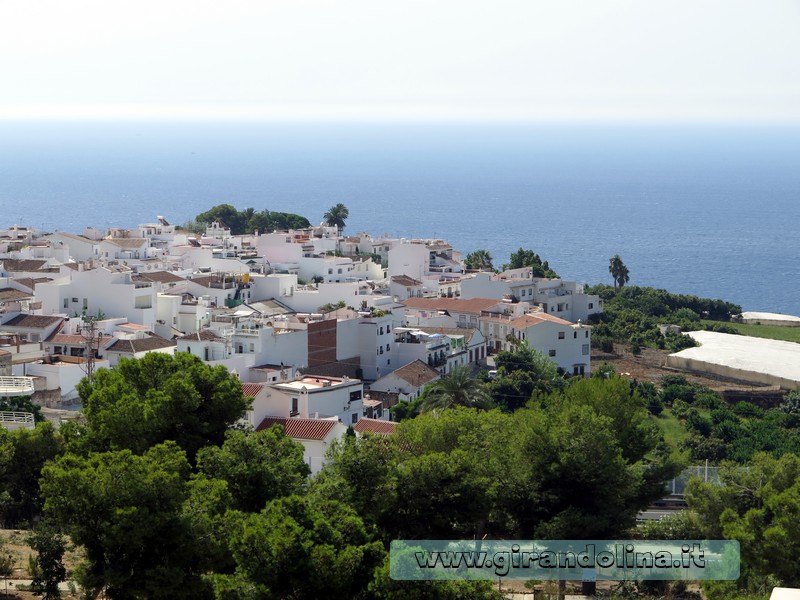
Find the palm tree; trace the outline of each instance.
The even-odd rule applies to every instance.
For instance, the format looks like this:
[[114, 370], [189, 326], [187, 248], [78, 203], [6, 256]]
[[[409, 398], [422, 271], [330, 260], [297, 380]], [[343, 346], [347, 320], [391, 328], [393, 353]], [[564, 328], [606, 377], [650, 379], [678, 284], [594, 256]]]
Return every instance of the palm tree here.
[[468, 254], [465, 260], [465, 265], [467, 269], [474, 270], [489, 271], [493, 270], [492, 255], [487, 251], [489, 250], [481, 249]]
[[457, 405], [469, 407], [484, 408], [491, 406], [491, 399], [482, 382], [472, 377], [470, 367], [466, 365], [457, 365], [446, 375], [437, 380], [428, 386], [425, 391], [425, 399], [422, 405], [422, 411], [431, 410], [435, 408], [447, 408]]
[[339, 203], [332, 207], [324, 214], [323, 218], [326, 224], [330, 226], [335, 226], [341, 230], [344, 229], [346, 220], [349, 216], [349, 211], [345, 205], [341, 203]]
[[619, 255], [617, 254], [610, 259], [609, 268], [609, 273], [611, 274], [614, 281], [614, 288], [616, 289], [618, 284], [620, 289], [627, 283], [629, 282], [629, 271], [622, 261]]

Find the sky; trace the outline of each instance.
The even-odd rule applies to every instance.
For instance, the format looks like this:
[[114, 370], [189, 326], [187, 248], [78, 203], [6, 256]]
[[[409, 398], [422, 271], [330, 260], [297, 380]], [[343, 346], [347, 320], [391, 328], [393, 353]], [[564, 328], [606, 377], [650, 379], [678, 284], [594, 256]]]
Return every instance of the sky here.
[[481, 0], [334, 0], [240, 0], [228, 3], [204, 0], [139, 0], [125, 3], [102, 0], [3, 0], [0, 4], [0, 118], [146, 118], [454, 120], [671, 120], [800, 122], [800, 2], [796, 0]]

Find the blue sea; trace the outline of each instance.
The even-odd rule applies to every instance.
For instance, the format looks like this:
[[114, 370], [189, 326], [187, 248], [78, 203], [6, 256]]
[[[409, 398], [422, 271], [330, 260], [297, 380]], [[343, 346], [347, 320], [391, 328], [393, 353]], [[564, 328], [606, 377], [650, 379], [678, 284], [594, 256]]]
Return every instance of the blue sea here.
[[404, 124], [165, 122], [5, 122], [0, 122], [0, 224], [79, 232], [85, 227], [133, 226], [163, 217], [180, 224], [218, 203], [301, 214], [318, 223], [329, 206], [342, 201], [350, 210], [346, 231], [446, 239], [463, 252], [487, 248], [499, 267], [519, 247], [536, 250], [563, 277], [590, 283], [612, 283], [607, 269], [610, 256], [618, 253], [630, 270], [631, 283], [737, 302], [745, 309], [800, 314], [800, 127], [725, 125], [592, 125]]

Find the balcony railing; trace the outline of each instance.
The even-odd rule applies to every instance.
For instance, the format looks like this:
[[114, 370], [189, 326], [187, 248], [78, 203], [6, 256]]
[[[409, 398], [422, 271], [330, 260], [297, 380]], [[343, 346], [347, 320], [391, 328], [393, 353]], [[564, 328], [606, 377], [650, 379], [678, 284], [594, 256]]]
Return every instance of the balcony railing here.
[[0, 425], [10, 430], [23, 429], [34, 429], [35, 427], [34, 415], [32, 413], [22, 412], [0, 412]]
[[29, 377], [3, 376], [0, 379], [0, 396], [32, 395], [34, 392], [33, 378]]

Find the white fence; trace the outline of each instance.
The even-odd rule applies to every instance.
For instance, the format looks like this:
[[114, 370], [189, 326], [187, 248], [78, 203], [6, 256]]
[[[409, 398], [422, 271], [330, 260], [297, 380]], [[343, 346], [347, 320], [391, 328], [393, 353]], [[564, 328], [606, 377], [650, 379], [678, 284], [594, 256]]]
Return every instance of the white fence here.
[[34, 391], [33, 377], [0, 376], [0, 396], [32, 395]]

